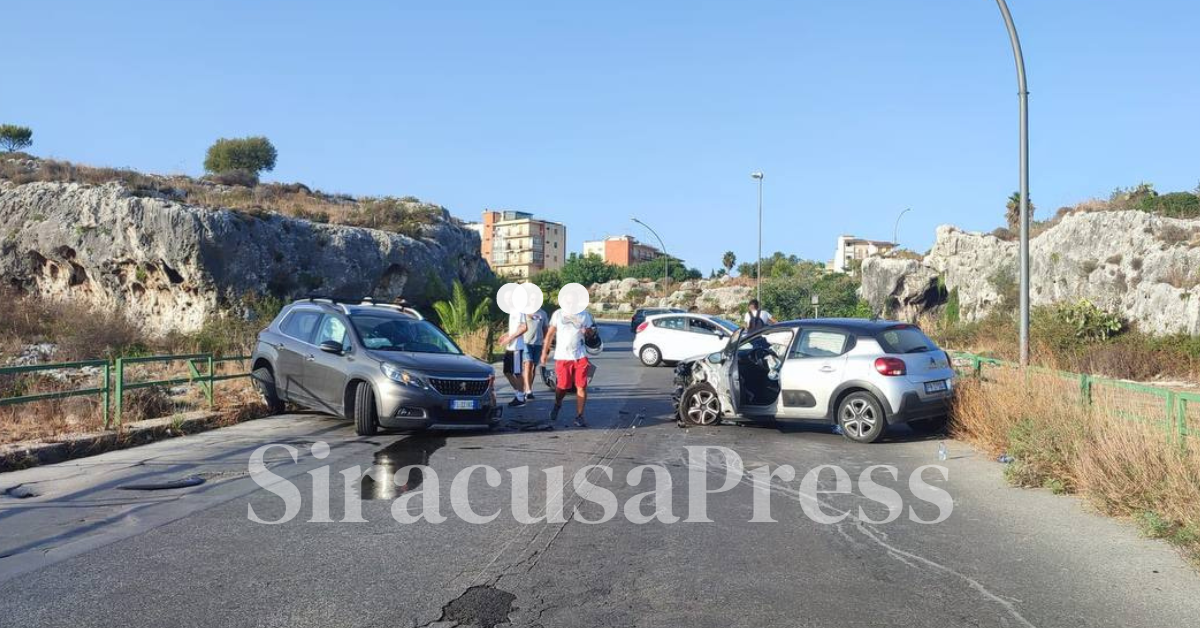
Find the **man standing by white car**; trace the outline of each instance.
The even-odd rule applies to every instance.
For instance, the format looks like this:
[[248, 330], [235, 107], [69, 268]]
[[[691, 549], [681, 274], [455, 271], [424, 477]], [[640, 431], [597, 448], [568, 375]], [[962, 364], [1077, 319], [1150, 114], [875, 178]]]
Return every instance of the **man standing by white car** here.
[[576, 392], [576, 416], [574, 420], [575, 426], [587, 427], [584, 412], [587, 396], [587, 386], [589, 363], [584, 338], [596, 333], [594, 318], [586, 310], [575, 314], [565, 314], [561, 308], [552, 315], [543, 346], [541, 361], [545, 364], [551, 346], [554, 346], [556, 382], [555, 403], [550, 415], [551, 423], [557, 420], [564, 397], [569, 390], [574, 388]]

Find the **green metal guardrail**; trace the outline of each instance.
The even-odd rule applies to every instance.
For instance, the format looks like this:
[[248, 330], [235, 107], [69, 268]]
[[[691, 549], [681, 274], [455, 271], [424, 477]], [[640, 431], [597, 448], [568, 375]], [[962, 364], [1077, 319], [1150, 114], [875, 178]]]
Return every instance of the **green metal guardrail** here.
[[[1178, 437], [1181, 444], [1186, 438], [1199, 432], [1198, 428], [1189, 426], [1189, 407], [1200, 412], [1200, 393], [1181, 392], [1155, 386], [1039, 367], [1030, 367], [1024, 371], [1027, 380], [1031, 374], [1043, 374], [1060, 378], [1077, 386], [1079, 402], [1088, 409], [1103, 405], [1105, 410], [1121, 417], [1151, 423], [1161, 423], [1171, 440]], [[986, 381], [985, 367], [1020, 369], [1018, 364], [965, 352], [952, 352], [956, 370], [963, 371], [960, 362], [966, 362], [970, 376]], [[1098, 394], [1104, 397], [1104, 404], [1097, 400]]]
[[13, 405], [53, 399], [60, 399], [72, 397], [97, 395], [101, 395], [103, 420], [107, 429], [109, 422], [109, 411], [111, 387], [111, 371], [110, 362], [103, 360], [90, 360], [64, 363], [7, 367], [0, 368], [0, 376], [34, 373], [41, 371], [60, 370], [76, 370], [91, 367], [99, 367], [101, 371], [101, 378], [100, 385], [96, 387], [64, 391], [58, 391], [20, 395], [13, 397], [0, 398], [0, 406]]
[[[100, 395], [101, 399], [103, 421], [106, 429], [121, 425], [125, 393], [136, 389], [184, 384], [196, 384], [202, 388], [209, 408], [214, 405], [215, 383], [250, 376], [250, 372], [238, 372], [230, 374], [217, 374], [217, 368], [220, 364], [249, 361], [249, 356], [216, 357], [211, 354], [189, 354], [118, 358], [113, 362], [97, 360], [0, 368], [0, 376], [28, 374], [46, 371], [97, 367], [101, 369], [100, 384], [95, 387], [72, 390], [27, 394], [0, 398], [0, 406], [14, 405], [39, 401], [72, 397]], [[186, 361], [188, 371], [187, 376], [160, 380], [132, 381], [127, 370], [131, 365]], [[203, 364], [204, 370], [200, 370], [197, 364]]]

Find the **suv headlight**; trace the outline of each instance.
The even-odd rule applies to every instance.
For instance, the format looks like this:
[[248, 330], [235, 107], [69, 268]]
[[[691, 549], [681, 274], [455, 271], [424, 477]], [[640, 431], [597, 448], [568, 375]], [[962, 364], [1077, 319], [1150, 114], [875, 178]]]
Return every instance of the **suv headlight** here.
[[398, 368], [394, 365], [385, 362], [381, 364], [381, 370], [388, 378], [395, 382], [420, 389], [426, 389], [431, 388], [424, 377], [414, 372]]

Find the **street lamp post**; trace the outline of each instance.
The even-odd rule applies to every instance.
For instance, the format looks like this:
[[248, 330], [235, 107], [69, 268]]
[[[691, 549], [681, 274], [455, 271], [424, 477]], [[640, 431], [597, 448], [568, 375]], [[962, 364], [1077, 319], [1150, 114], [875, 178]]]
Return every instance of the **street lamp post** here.
[[900, 221], [904, 214], [908, 213], [912, 208], [906, 208], [899, 214], [896, 220], [893, 237], [892, 243], [899, 249], [898, 236], [898, 228]]
[[757, 180], [758, 184], [758, 252], [756, 266], [756, 299], [761, 305], [761, 272], [762, 250], [763, 198], [763, 181], [764, 175], [762, 171], [757, 171], [751, 174], [752, 179]]
[[1030, 290], [1029, 225], [1028, 109], [1028, 94], [1023, 54], [1018, 34], [1006, 0], [996, 0], [1006, 25], [1015, 58], [1019, 92], [1019, 148], [1020, 152], [1019, 163], [1020, 175], [1019, 266], [1020, 270], [1019, 289], [1019, 325], [1020, 365], [1027, 366], [1029, 358]]
[[666, 251], [665, 244], [659, 235], [647, 224], [635, 217], [631, 217], [632, 221], [644, 227], [652, 233], [658, 241], [661, 247], [664, 259], [664, 291], [669, 283], [669, 257]]

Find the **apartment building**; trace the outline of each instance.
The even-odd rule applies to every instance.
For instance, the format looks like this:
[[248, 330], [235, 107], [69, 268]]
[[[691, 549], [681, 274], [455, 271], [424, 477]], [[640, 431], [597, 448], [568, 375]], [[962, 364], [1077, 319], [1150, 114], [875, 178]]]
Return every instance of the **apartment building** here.
[[562, 268], [566, 257], [566, 227], [562, 223], [535, 218], [532, 213], [506, 210], [502, 211], [485, 210], [482, 214], [482, 221], [467, 225], [481, 234], [481, 254], [497, 276], [518, 277], [528, 277], [544, 270]]
[[609, 263], [618, 266], [627, 266], [653, 260], [661, 257], [662, 253], [655, 247], [639, 242], [633, 236], [625, 235], [607, 237], [602, 240], [587, 241], [583, 243], [583, 255], [597, 255]]
[[874, 255], [884, 255], [895, 248], [895, 243], [883, 241], [876, 241], [859, 238], [851, 235], [841, 235], [838, 239], [834, 257], [827, 265], [828, 270], [844, 273], [853, 271], [861, 260]]

